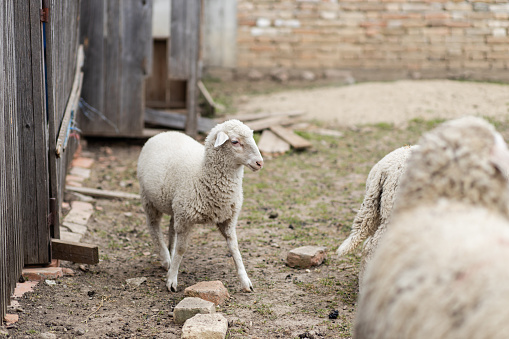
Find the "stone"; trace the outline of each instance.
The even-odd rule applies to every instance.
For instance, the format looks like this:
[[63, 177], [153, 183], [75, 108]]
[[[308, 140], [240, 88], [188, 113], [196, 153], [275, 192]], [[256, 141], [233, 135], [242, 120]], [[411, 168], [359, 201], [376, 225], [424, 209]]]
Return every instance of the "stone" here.
[[62, 224], [62, 226], [68, 229], [68, 231], [84, 235], [87, 231], [87, 227], [86, 226], [70, 222], [64, 221]]
[[74, 201], [71, 206], [72, 208], [70, 212], [66, 216], [64, 220], [65, 223], [71, 223], [81, 225], [86, 225], [89, 219], [93, 212], [93, 205], [89, 203], [80, 201]]
[[39, 336], [38, 337], [42, 339], [56, 339], [57, 337], [57, 335], [53, 333], [47, 332], [46, 332], [39, 334]]
[[184, 294], [187, 297], [195, 297], [212, 302], [216, 305], [221, 305], [226, 300], [230, 297], [228, 291], [221, 281], [204, 281], [188, 287], [185, 289]]
[[92, 170], [80, 167], [72, 167], [69, 173], [74, 176], [77, 176], [85, 178], [89, 178]]
[[310, 71], [304, 71], [301, 73], [301, 77], [303, 80], [310, 81], [314, 81], [316, 78], [316, 74]]
[[130, 287], [134, 288], [138, 287], [148, 279], [145, 277], [138, 277], [136, 278], [131, 278], [126, 280], [126, 282]]
[[352, 75], [351, 73], [352, 72], [333, 69], [328, 69], [324, 71], [324, 76], [326, 79], [339, 81], [344, 84], [350, 84], [348, 85], [355, 83], [355, 80]]
[[182, 339], [225, 339], [228, 328], [228, 321], [223, 315], [219, 313], [214, 314], [198, 314], [191, 318], [186, 321], [182, 329]]
[[254, 69], [248, 72], [247, 76], [249, 80], [258, 81], [262, 79], [263, 78], [263, 74], [259, 71]]
[[304, 246], [292, 250], [288, 253], [287, 260], [287, 265], [291, 267], [304, 269], [319, 265], [325, 260], [326, 256], [326, 248], [317, 246]]
[[174, 322], [177, 324], [183, 324], [186, 320], [191, 318], [197, 314], [210, 314], [215, 313], [215, 307], [214, 303], [209, 301], [194, 297], [185, 297], [180, 303], [175, 306], [173, 314], [174, 314]]
[[60, 239], [64, 241], [79, 242], [80, 242], [83, 236], [82, 234], [71, 232], [65, 231], [65, 228], [60, 227]]
[[23, 269], [22, 274], [25, 280], [34, 281], [42, 281], [48, 279], [55, 279], [63, 276], [62, 267], [42, 267], [40, 268], [27, 268]]
[[276, 69], [271, 72], [271, 75], [272, 79], [281, 83], [286, 83], [289, 79], [289, 75], [287, 71], [283, 69]]

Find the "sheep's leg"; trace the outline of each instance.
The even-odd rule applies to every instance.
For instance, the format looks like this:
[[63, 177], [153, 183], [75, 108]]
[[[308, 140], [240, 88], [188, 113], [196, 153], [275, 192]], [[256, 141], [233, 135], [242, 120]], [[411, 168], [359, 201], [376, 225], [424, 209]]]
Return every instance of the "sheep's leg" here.
[[175, 235], [176, 237], [175, 242], [175, 246], [172, 250], [173, 254], [171, 264], [169, 270], [167, 274], [167, 281], [166, 285], [169, 291], [176, 292], [177, 290], [177, 279], [179, 267], [182, 260], [183, 256], [187, 249], [189, 231], [190, 227], [183, 227], [181, 228], [175, 229]]
[[176, 240], [174, 224], [174, 218], [172, 215], [171, 217], [169, 229], [168, 243], [168, 247], [170, 255], [170, 258], [173, 259], [174, 257], [176, 244]]
[[239, 278], [241, 283], [241, 287], [244, 292], [254, 292], [253, 286], [248, 276], [239, 250], [235, 227], [236, 227], [237, 220], [236, 216], [233, 220], [229, 220], [225, 222], [218, 224], [218, 227], [221, 233], [225, 238], [229, 249], [231, 253], [234, 260]]
[[152, 238], [154, 242], [158, 248], [159, 254], [161, 261], [161, 265], [164, 269], [168, 270], [170, 266], [171, 260], [169, 252], [164, 241], [164, 237], [161, 229], [160, 224], [162, 217], [162, 213], [160, 212], [154, 207], [149, 203], [144, 203], [144, 208], [148, 227]]

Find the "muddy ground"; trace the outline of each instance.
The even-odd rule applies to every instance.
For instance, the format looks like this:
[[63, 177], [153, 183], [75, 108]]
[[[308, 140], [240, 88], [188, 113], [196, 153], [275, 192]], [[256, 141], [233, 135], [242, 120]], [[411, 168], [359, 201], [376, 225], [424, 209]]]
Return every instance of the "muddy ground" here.
[[[220, 233], [211, 226], [196, 226], [180, 269], [178, 293], [168, 293], [165, 284], [165, 272], [160, 266], [145, 223], [140, 201], [97, 199], [93, 202], [95, 211], [88, 224], [89, 230], [82, 242], [99, 245], [101, 262], [94, 266], [82, 266], [69, 262], [61, 264], [74, 270], [76, 275], [58, 279], [56, 285], [39, 284], [33, 293], [29, 293], [21, 300], [20, 321], [7, 331], [14, 338], [33, 338], [52, 333], [58, 338], [132, 338], [180, 338], [182, 327], [174, 324], [171, 314], [173, 308], [183, 297], [185, 287], [207, 280], [221, 280], [229, 290], [231, 299], [216, 310], [225, 315], [229, 322], [228, 338], [350, 338], [356, 305], [359, 251], [342, 260], [335, 259], [335, 249], [348, 234], [356, 211], [362, 201], [367, 174], [372, 166], [387, 153], [400, 146], [416, 143], [420, 135], [442, 121], [415, 119], [403, 124], [382, 123], [347, 127], [318, 121], [301, 127], [300, 135], [312, 142], [312, 150], [290, 153], [277, 157], [266, 157], [264, 169], [256, 173], [246, 170], [244, 182], [244, 203], [237, 230], [241, 250], [248, 273], [255, 288], [255, 293], [241, 293], [232, 258]], [[137, 193], [139, 188], [136, 178], [136, 162], [143, 140], [108, 140], [88, 139], [82, 153], [95, 159], [91, 176], [83, 186]], [[309, 271], [289, 268], [284, 264], [288, 250], [305, 245], [327, 246], [329, 254], [324, 264]], [[232, 96], [245, 94], [238, 91], [246, 87], [231, 85], [229, 90], [217, 85], [221, 92]], [[148, 280], [137, 288], [127, 286], [126, 279], [145, 276]], [[316, 133], [315, 127], [331, 129], [341, 133], [335, 136], [326, 136]], [[505, 137], [509, 136], [509, 124], [500, 120], [495, 124]], [[224, 102], [230, 112], [236, 111], [229, 98]], [[339, 313], [337, 319], [328, 319], [332, 311]], [[77, 199], [69, 194], [68, 200]]]

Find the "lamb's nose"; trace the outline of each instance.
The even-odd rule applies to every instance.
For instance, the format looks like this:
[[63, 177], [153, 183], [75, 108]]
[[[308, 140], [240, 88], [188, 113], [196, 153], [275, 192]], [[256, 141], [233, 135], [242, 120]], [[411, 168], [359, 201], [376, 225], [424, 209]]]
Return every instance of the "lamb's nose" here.
[[261, 161], [256, 161], [256, 163], [260, 169], [263, 167], [263, 160], [259, 160]]

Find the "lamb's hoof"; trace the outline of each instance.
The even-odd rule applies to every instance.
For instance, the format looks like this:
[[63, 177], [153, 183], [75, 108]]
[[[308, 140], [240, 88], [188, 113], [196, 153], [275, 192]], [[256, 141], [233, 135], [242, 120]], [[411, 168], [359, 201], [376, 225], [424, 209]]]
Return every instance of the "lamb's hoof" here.
[[243, 286], [242, 287], [242, 291], [247, 293], [251, 293], [254, 292], [254, 289], [251, 282], [249, 280], [249, 283]]
[[177, 292], [177, 285], [178, 284], [169, 282], [166, 284], [168, 291], [173, 292]]

